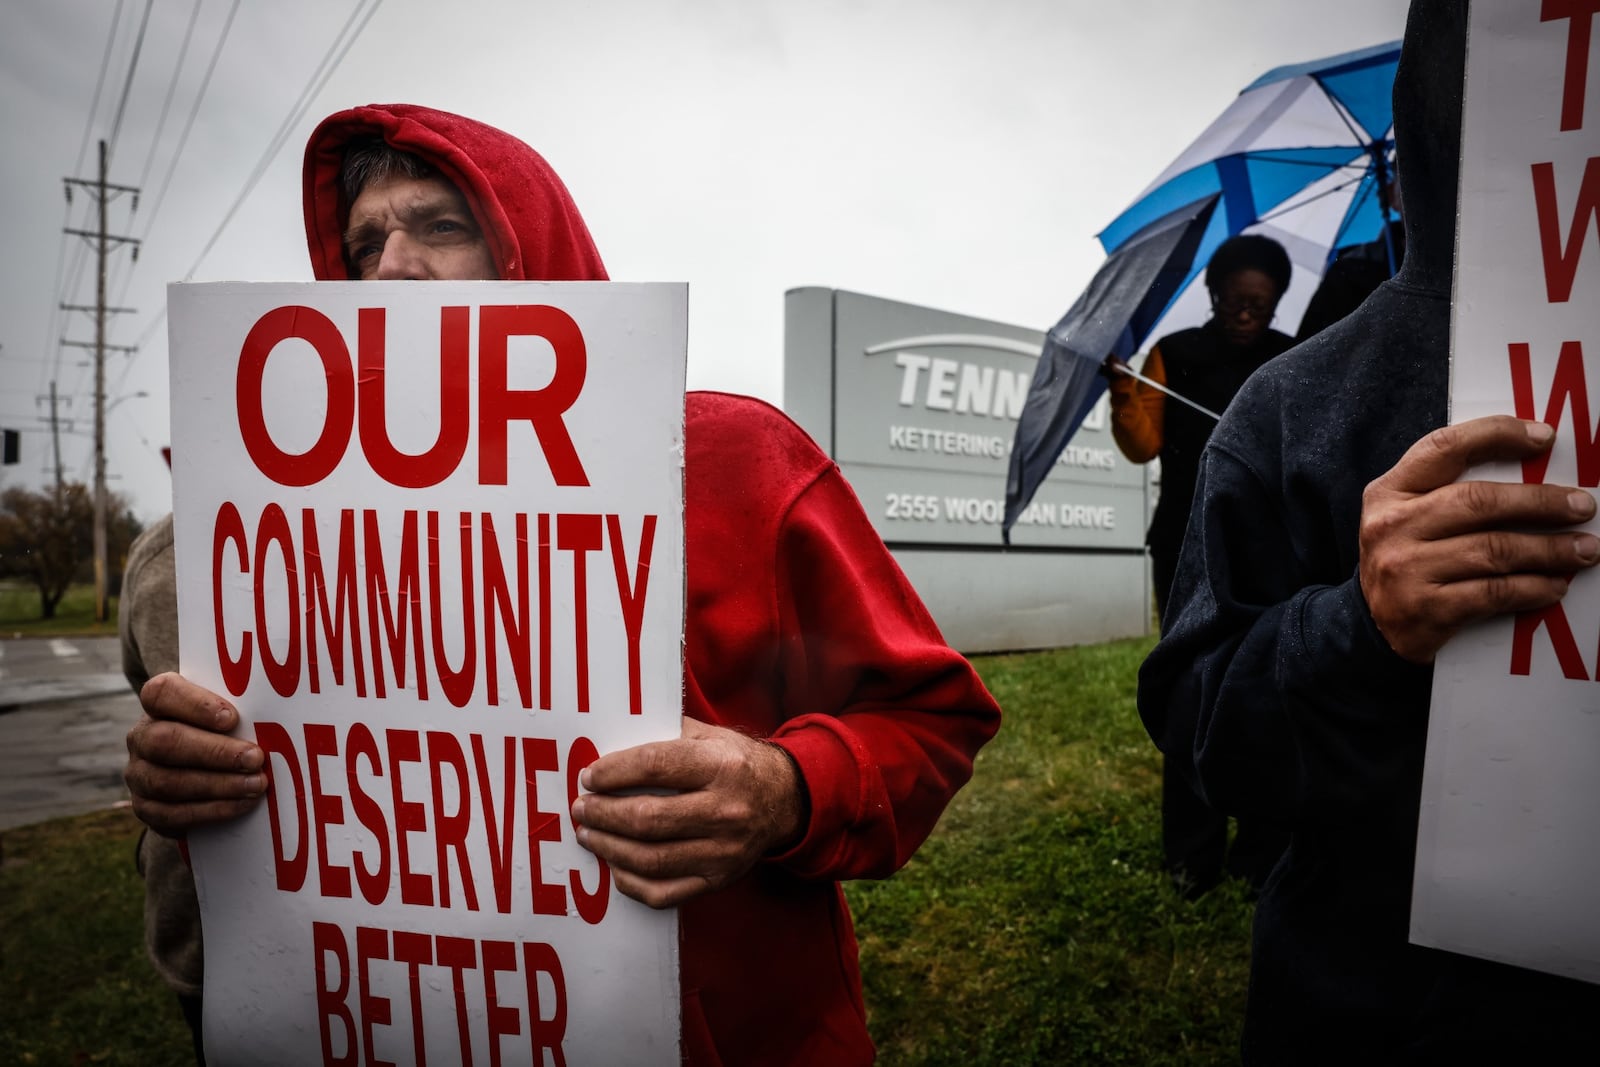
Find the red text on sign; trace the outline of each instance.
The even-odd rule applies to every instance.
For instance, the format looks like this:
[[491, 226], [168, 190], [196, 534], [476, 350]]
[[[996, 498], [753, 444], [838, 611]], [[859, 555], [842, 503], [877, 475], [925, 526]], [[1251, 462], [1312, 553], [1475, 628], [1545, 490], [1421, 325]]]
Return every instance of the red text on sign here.
[[[470, 308], [441, 308], [439, 355], [439, 436], [431, 447], [417, 454], [401, 453], [391, 442], [387, 418], [385, 309], [365, 307], [358, 312], [359, 375], [344, 335], [327, 315], [308, 306], [284, 306], [267, 311], [250, 329], [241, 349], [236, 378], [236, 400], [240, 431], [246, 450], [261, 473], [278, 484], [304, 487], [324, 480], [344, 459], [353, 430], [359, 423], [360, 448], [372, 472], [392, 484], [413, 489], [437, 485], [456, 470], [467, 448], [470, 425]], [[532, 427], [556, 485], [583, 486], [590, 484], [563, 418], [582, 392], [588, 364], [582, 331], [566, 312], [547, 305], [509, 305], [478, 308], [478, 483], [486, 485], [507, 485], [508, 427], [525, 421]], [[262, 387], [267, 360], [278, 345], [293, 338], [310, 344], [320, 360], [327, 403], [317, 441], [303, 453], [287, 453], [273, 440], [266, 424]], [[535, 337], [545, 339], [556, 353], [552, 380], [540, 389], [510, 388], [510, 338]], [[315, 386], [308, 383], [307, 395], [315, 395]]]
[[[562, 1044], [567, 1022], [567, 997], [563, 969], [555, 950], [547, 943], [472, 939], [360, 926], [355, 929], [354, 959], [345, 930], [334, 923], [316, 922], [312, 925], [318, 1019], [323, 1064], [327, 1067], [396, 1067], [397, 1062], [426, 1065], [427, 1036], [423, 1012], [430, 998], [451, 997], [457, 1031], [456, 1063], [474, 1064], [473, 1046], [487, 1048], [488, 1063], [496, 1067], [504, 1060], [504, 1041], [521, 1038], [535, 1064], [545, 1063], [547, 1050], [558, 1067], [566, 1065]], [[396, 1018], [392, 999], [375, 992], [374, 973], [383, 970], [404, 972], [409, 988], [409, 1017]], [[379, 1056], [380, 1031], [392, 1028], [402, 1033], [409, 1028], [409, 1047], [402, 1041], [387, 1043], [405, 1053], [397, 1061]], [[475, 1029], [467, 1002], [469, 980], [481, 984], [487, 1010]], [[449, 979], [432, 979], [432, 972], [448, 972]]]
[[[642, 714], [641, 639], [657, 516], [644, 515], [632, 546], [621, 516], [577, 513], [532, 516], [518, 514], [508, 523], [485, 513], [458, 512], [454, 569], [444, 563], [442, 517], [436, 511], [400, 513], [398, 550], [386, 554], [377, 511], [362, 511], [359, 537], [354, 509], [340, 511], [337, 544], [325, 553], [314, 510], [301, 510], [298, 536], [282, 507], [268, 503], [249, 530], [235, 504], [225, 501], [217, 513], [212, 546], [213, 627], [223, 684], [235, 697], [244, 694], [257, 668], [279, 696], [322, 691], [321, 650], [326, 652], [333, 685], [345, 686], [347, 652], [356, 696], [385, 697], [389, 678], [401, 690], [412, 680], [418, 700], [429, 700], [429, 669], [449, 703], [462, 708], [472, 700], [482, 674], [487, 704], [500, 704], [500, 642], [503, 637], [521, 707], [533, 708], [536, 661], [538, 707], [551, 710], [556, 657], [554, 615], [556, 603], [570, 613], [561, 627], [572, 635], [558, 662], [573, 680], [577, 712], [590, 711], [590, 649], [593, 642], [625, 644], [629, 714]], [[598, 578], [596, 597], [614, 596], [622, 631], [592, 631], [590, 553], [608, 553], [614, 584]], [[225, 592], [247, 578], [252, 611], [243, 619], [228, 616]], [[279, 584], [286, 599], [283, 626], [272, 628], [268, 589]], [[568, 583], [556, 589], [557, 559]], [[450, 645], [460, 648], [460, 664], [450, 662]], [[445, 609], [451, 601], [463, 605], [459, 614]], [[530, 613], [536, 589], [537, 619]]]
[[[573, 910], [588, 924], [598, 924], [607, 912], [611, 883], [608, 865], [584, 851], [597, 868], [591, 890], [577, 869], [568, 870], [566, 880], [548, 880], [542, 847], [562, 840], [562, 819], [579, 793], [578, 774], [599, 756], [594, 743], [580, 736], [569, 745], [564, 764], [552, 739], [389, 729], [378, 735], [362, 722], [343, 728], [307, 722], [296, 736], [278, 722], [256, 722], [256, 740], [267, 755], [272, 785], [267, 802], [276, 887], [283, 892], [302, 892], [315, 871], [314, 890], [323, 897], [347, 899], [358, 893], [371, 906], [386, 903], [397, 885], [401, 904], [565, 916]], [[563, 771], [564, 789], [554, 797], [540, 795], [538, 773]], [[416, 767], [424, 786], [408, 789], [406, 767]], [[528, 884], [529, 899], [513, 901], [513, 884]], [[330, 838], [352, 841], [348, 854], [330, 849]], [[413, 852], [414, 837], [432, 850], [421, 862]], [[480, 901], [479, 888], [489, 889], [493, 899]], [[350, 834], [345, 826], [360, 826], [365, 835]], [[379, 791], [394, 814], [388, 819]]]
[[1560, 130], [1567, 131], [1581, 129], [1584, 124], [1584, 108], [1594, 16], [1600, 13], [1600, 0], [1542, 0], [1541, 21], [1569, 20], [1567, 50], [1563, 87]]

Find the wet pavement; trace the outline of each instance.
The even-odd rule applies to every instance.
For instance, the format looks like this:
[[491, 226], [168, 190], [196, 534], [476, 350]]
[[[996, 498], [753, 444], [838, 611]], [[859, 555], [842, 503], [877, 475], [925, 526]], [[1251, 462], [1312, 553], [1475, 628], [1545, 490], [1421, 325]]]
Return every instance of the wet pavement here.
[[127, 794], [121, 778], [126, 755], [124, 736], [141, 715], [138, 703], [120, 672], [120, 649], [115, 637], [0, 640], [0, 830], [126, 803]]

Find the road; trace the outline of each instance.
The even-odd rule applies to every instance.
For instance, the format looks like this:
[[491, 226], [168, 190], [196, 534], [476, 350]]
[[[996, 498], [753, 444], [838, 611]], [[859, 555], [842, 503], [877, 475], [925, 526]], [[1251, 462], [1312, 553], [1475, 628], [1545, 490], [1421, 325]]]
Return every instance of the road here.
[[121, 774], [126, 755], [124, 736], [141, 712], [121, 673], [119, 644], [115, 637], [0, 640], [0, 830], [116, 805], [127, 800]]

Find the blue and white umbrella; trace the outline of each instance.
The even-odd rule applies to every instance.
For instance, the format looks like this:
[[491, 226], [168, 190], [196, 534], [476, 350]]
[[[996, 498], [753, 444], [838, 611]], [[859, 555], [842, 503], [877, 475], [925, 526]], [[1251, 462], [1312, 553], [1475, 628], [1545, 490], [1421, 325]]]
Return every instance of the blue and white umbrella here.
[[[1389, 215], [1380, 193], [1394, 171], [1392, 87], [1401, 47], [1397, 42], [1276, 69], [1258, 78], [1098, 236], [1109, 257], [1081, 297], [1048, 335], [1016, 434], [1007, 489], [1006, 533], [1106, 387], [1098, 369], [1107, 353], [1130, 359], [1149, 336], [1168, 331], [1168, 324], [1197, 325], [1209, 314], [1207, 294], [1196, 282], [1219, 243], [1240, 232], [1262, 233], [1283, 243], [1294, 267], [1291, 285], [1278, 311], [1283, 322], [1297, 322], [1328, 263], [1342, 249], [1383, 239]], [[1201, 221], [1202, 230], [1172, 240], [1175, 224]], [[1151, 264], [1152, 250], [1165, 248], [1172, 258]], [[1152, 279], [1146, 289], [1125, 282], [1142, 274]]]

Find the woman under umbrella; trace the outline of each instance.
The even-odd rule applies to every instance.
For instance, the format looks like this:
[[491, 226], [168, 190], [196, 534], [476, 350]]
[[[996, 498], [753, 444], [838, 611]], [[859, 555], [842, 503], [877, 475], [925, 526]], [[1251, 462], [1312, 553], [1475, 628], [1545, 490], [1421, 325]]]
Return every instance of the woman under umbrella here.
[[[1232, 237], [1217, 247], [1204, 272], [1214, 314], [1203, 326], [1166, 335], [1150, 350], [1142, 374], [1209, 411], [1222, 412], [1252, 372], [1295, 342], [1270, 326], [1291, 275], [1290, 259], [1282, 246], [1271, 238], [1249, 234]], [[1167, 627], [1166, 608], [1195, 488], [1201, 454], [1215, 424], [1214, 418], [1187, 404], [1172, 402], [1163, 392], [1118, 371], [1120, 359], [1107, 357], [1115, 442], [1126, 457], [1137, 464], [1161, 459], [1161, 494], [1147, 537], [1163, 633]], [[1163, 843], [1167, 866], [1180, 890], [1195, 898], [1216, 884], [1225, 870], [1259, 888], [1282, 852], [1288, 837], [1276, 828], [1241, 823], [1231, 853], [1227, 849], [1227, 817], [1211, 810], [1169, 761], [1163, 779]]]

